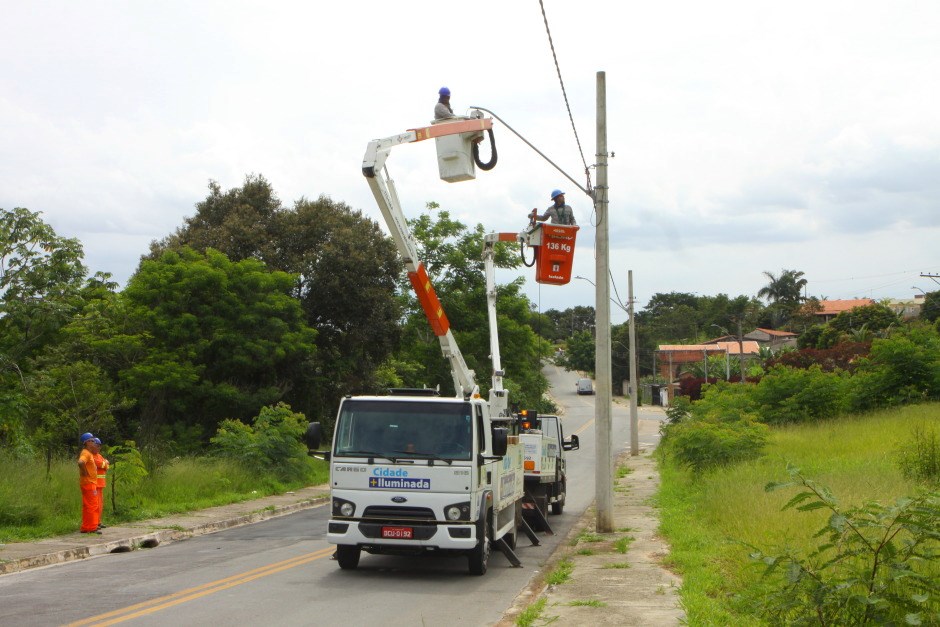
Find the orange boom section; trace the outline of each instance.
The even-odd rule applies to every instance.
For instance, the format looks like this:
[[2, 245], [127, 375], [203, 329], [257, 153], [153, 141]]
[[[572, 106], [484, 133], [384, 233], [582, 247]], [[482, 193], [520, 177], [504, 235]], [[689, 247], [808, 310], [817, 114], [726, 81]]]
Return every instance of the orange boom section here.
[[419, 264], [416, 272], [409, 272], [408, 276], [412, 284], [418, 299], [436, 336], [444, 336], [449, 329], [449, 322], [423, 265]]

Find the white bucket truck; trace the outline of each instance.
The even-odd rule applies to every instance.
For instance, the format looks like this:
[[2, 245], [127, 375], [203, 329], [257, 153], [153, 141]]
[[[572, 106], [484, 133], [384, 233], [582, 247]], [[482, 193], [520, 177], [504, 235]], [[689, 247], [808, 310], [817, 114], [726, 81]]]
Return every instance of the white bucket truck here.
[[[515, 566], [521, 565], [513, 552], [520, 527], [537, 544], [535, 536], [520, 517], [524, 492], [523, 452], [502, 383], [495, 308], [494, 246], [497, 241], [515, 241], [517, 234], [487, 234], [484, 247], [493, 374], [488, 400], [481, 397], [473, 372], [466, 365], [426, 271], [417, 254], [417, 246], [400, 206], [395, 188], [384, 166], [391, 147], [426, 139], [459, 135], [467, 145], [492, 127], [492, 119], [458, 118], [369, 143], [363, 162], [363, 170], [401, 256], [417, 297], [451, 367], [456, 397], [442, 398], [433, 390], [393, 390], [391, 395], [346, 397], [340, 404], [330, 451], [318, 452], [331, 462], [330, 479], [332, 503], [327, 539], [337, 546], [336, 558], [341, 569], [357, 568], [362, 551], [374, 554], [458, 553], [467, 555], [471, 575], [485, 574], [492, 547], [500, 548]], [[457, 167], [450, 161], [468, 158], [469, 151], [453, 151], [442, 145], [448, 168]], [[311, 423], [307, 436], [311, 448], [320, 448], [321, 425]], [[473, 163], [458, 166], [465, 173], [453, 180], [473, 179]]]

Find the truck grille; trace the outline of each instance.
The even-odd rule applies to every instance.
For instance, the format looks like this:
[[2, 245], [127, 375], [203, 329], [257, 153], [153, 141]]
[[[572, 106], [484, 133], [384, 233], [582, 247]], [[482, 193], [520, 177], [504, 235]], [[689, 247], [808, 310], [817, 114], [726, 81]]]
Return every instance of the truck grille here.
[[364, 511], [363, 518], [376, 518], [381, 519], [404, 520], [434, 521], [435, 517], [433, 512], [430, 508], [401, 506], [368, 506]]

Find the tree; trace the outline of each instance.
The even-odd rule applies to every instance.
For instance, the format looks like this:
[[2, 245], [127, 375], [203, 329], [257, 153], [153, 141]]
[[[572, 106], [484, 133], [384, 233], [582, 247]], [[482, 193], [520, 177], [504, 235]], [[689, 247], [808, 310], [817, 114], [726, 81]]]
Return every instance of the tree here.
[[842, 333], [850, 335], [854, 331], [858, 331], [864, 327], [870, 332], [884, 331], [901, 322], [899, 317], [888, 305], [881, 303], [873, 303], [873, 304], [857, 307], [841, 313], [828, 323], [830, 327]]
[[596, 344], [592, 335], [586, 331], [582, 331], [569, 338], [566, 344], [566, 350], [562, 365], [564, 365], [567, 369], [575, 371], [582, 371], [593, 373], [595, 366], [595, 352]]
[[776, 326], [786, 323], [804, 300], [803, 291], [808, 282], [802, 271], [782, 269], [780, 275], [776, 276], [767, 270], [762, 273], [770, 282], [758, 291], [757, 298], [765, 298], [771, 306], [773, 311], [772, 320]]
[[934, 291], [926, 294], [924, 300], [920, 313], [920, 318], [930, 322], [936, 322], [940, 317], [940, 291]]
[[151, 245], [151, 259], [157, 258], [163, 251], [188, 246], [200, 252], [214, 247], [234, 261], [260, 259], [270, 268], [296, 275], [292, 294], [299, 299], [308, 325], [317, 330], [318, 363], [307, 387], [307, 398], [301, 406], [306, 413], [324, 418], [334, 413], [339, 399], [346, 393], [372, 391], [379, 385], [377, 370], [393, 354], [400, 340], [401, 304], [395, 293], [401, 265], [393, 245], [373, 220], [324, 196], [312, 201], [302, 198], [291, 208], [283, 208], [270, 183], [259, 175], [251, 175], [241, 187], [223, 192], [217, 182], [209, 182], [209, 197], [196, 205], [198, 212], [171, 236]]
[[[409, 222], [417, 241], [419, 258], [423, 261], [451, 325], [451, 329], [468, 366], [477, 373], [476, 380], [484, 393], [489, 389], [491, 366], [485, 280], [482, 254], [484, 232], [482, 224], [470, 229], [430, 202], [426, 212]], [[510, 390], [511, 403], [538, 408], [548, 383], [541, 374], [540, 358], [551, 350], [549, 342], [541, 342], [530, 325], [532, 318], [531, 304], [521, 291], [523, 279], [519, 278], [507, 284], [497, 286], [497, 321], [505, 387]], [[442, 390], [453, 390], [449, 367], [417, 301], [411, 294], [411, 283], [402, 281], [407, 313], [401, 352], [397, 358], [400, 362], [418, 364], [418, 379], [405, 379], [408, 385], [441, 386]], [[495, 266], [502, 268], [517, 268], [521, 262], [518, 252], [508, 245], [500, 244], [495, 249]]]
[[316, 359], [316, 332], [305, 324], [299, 302], [292, 295], [297, 279], [288, 273], [270, 271], [255, 258], [234, 262], [212, 248], [204, 255], [184, 247], [179, 252], [167, 251], [156, 260], [145, 260], [109, 308], [90, 307], [71, 329], [79, 346], [84, 346], [137, 405], [137, 416], [125, 415], [124, 433], [137, 429], [145, 442], [153, 442], [164, 428], [175, 424], [203, 426], [203, 433], [213, 433], [222, 418], [248, 418], [262, 407], [286, 399], [305, 402]]
[[0, 209], [0, 443], [28, 450], [27, 425], [30, 410], [27, 387], [33, 360], [49, 345], [54, 344], [60, 330], [80, 307], [79, 293], [86, 270], [82, 262], [82, 247], [78, 240], [61, 237], [35, 213], [22, 207], [11, 211]]
[[36, 354], [70, 318], [77, 309], [76, 297], [88, 270], [82, 265], [83, 253], [81, 244], [75, 239], [61, 237], [35, 213], [23, 208], [17, 208], [12, 211], [0, 209], [0, 358], [0, 368], [20, 363], [24, 358]]
[[91, 432], [102, 435], [112, 430], [114, 423], [114, 412], [128, 405], [127, 400], [118, 400], [109, 380], [100, 368], [86, 361], [71, 362], [61, 359], [38, 370], [30, 378], [26, 393], [29, 404], [28, 414], [32, 441], [46, 451], [48, 473], [54, 452], [73, 443], [77, 434], [84, 432]]

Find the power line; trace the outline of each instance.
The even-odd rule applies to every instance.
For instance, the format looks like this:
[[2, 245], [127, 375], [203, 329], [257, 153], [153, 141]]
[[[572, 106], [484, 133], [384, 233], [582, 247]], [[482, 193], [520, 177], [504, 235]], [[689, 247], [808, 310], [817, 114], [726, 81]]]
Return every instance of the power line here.
[[546, 14], [543, 0], [539, 0], [542, 15], [559, 81], [566, 107], [584, 168], [587, 181], [587, 186], [588, 190], [592, 189], [590, 177], [590, 170], [586, 162], [580, 141], [574, 121], [565, 86], [558, 61]]

